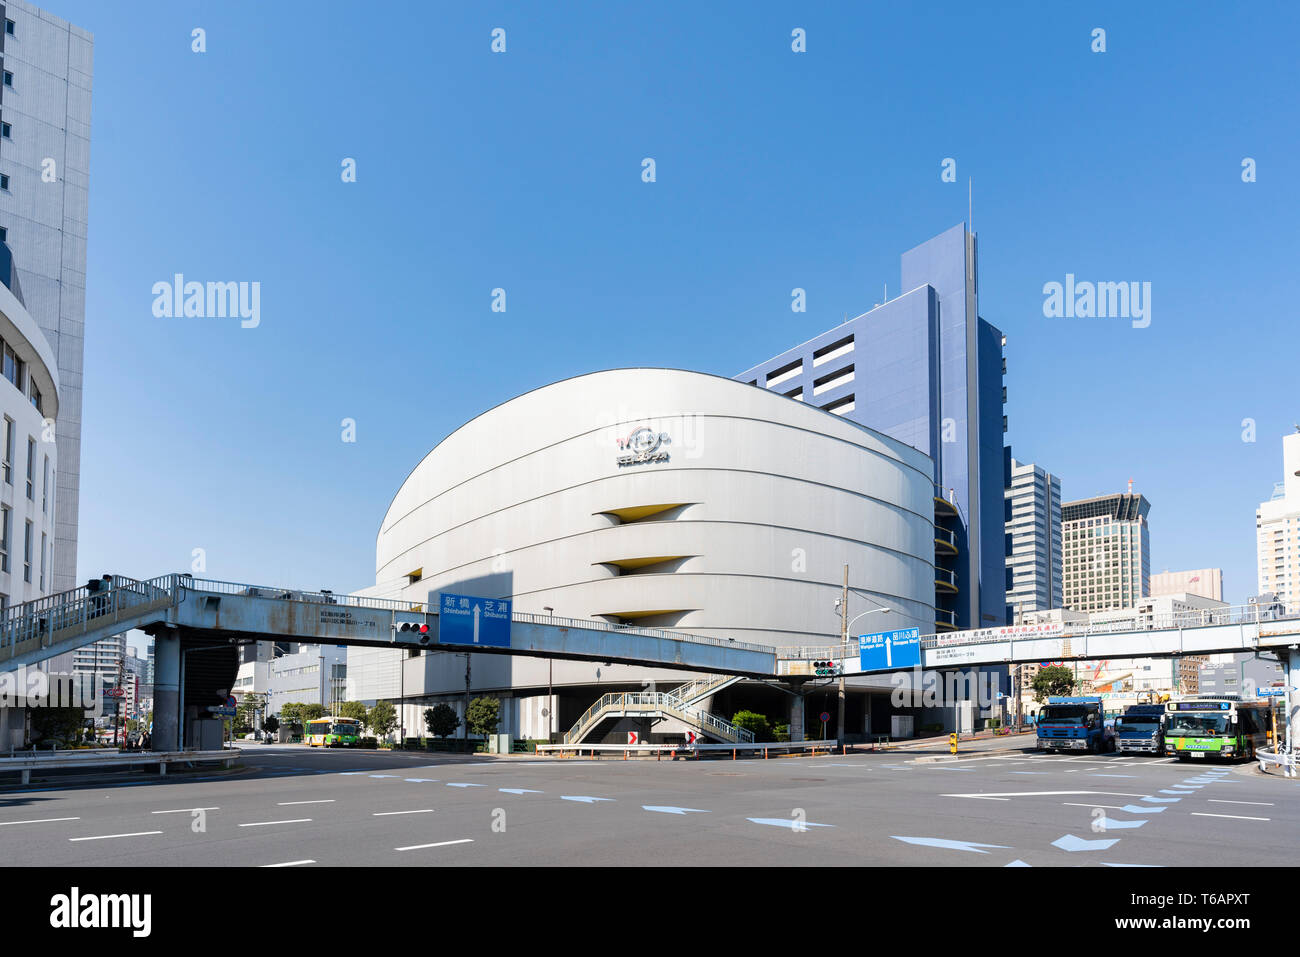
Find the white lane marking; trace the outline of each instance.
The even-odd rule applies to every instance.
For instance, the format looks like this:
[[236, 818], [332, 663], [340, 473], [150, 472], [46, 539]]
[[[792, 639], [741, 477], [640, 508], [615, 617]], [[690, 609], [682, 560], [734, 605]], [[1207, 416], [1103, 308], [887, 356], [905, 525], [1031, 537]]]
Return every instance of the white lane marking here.
[[72, 838], [68, 840], [74, 842], [120, 838], [161, 834], [164, 832], [155, 830], [155, 831], [136, 832], [115, 834]]
[[283, 820], [260, 822], [255, 822], [240, 824], [239, 827], [249, 827], [264, 826], [280, 824], [303, 823], [312, 821], [312, 819], [288, 819]]
[[1274, 806], [1273, 802], [1232, 801], [1234, 800], [1214, 799], [1208, 799], [1210, 803], [1223, 803], [1243, 805], [1268, 806]]
[[318, 800], [314, 800], [287, 802], [277, 802], [277, 806], [290, 806], [315, 804], [334, 803], [336, 799], [320, 799]]
[[1263, 817], [1254, 817], [1238, 815], [1218, 814], [1203, 812], [1191, 812], [1192, 816], [1206, 816], [1220, 818], [1225, 818], [1258, 821], [1270, 821], [1271, 819]]
[[260, 867], [269, 868], [289, 867], [316, 863], [316, 861], [311, 859], [302, 860], [272, 864], [262, 865]]
[[4, 826], [42, 823], [80, 820], [80, 817], [65, 817], [61, 818], [40, 819], [0, 822], [0, 826]]
[[436, 783], [437, 779], [413, 778], [406, 778], [403, 780], [407, 782], [420, 783]]
[[472, 843], [474, 839], [460, 839], [458, 840], [446, 841], [427, 844], [415, 845], [394, 848], [395, 851], [403, 851], [429, 848], [447, 846], [466, 843]]
[[1137, 775], [1101, 773], [1091, 773], [1087, 776], [1110, 778], [1133, 778]]
[[381, 774], [370, 774], [369, 777], [374, 778], [396, 778], [400, 775]]
[[589, 804], [596, 802], [607, 802], [616, 800], [607, 798], [586, 796], [562, 796], [562, 800], [586, 803]]
[[473, 783], [467, 783], [447, 782], [447, 786], [459, 788], [484, 787], [485, 785]]
[[203, 811], [218, 810], [218, 807], [195, 807], [193, 808], [185, 808], [165, 810], [153, 811], [150, 813], [156, 815], [161, 814], [184, 813], [191, 813], [195, 811]]
[[1030, 796], [1092, 795], [1101, 795], [1131, 797], [1143, 797], [1143, 795], [1124, 792], [1118, 792], [1083, 790], [1059, 790], [1057, 791], [1016, 792], [990, 792], [986, 794], [969, 793], [965, 794], [957, 793], [940, 795], [948, 797], [977, 798], [987, 799], [994, 798], [1008, 799], [1013, 797]]
[[371, 816], [389, 816], [410, 814], [423, 813], [433, 813], [435, 809], [419, 809], [415, 810], [411, 810], [387, 812], [373, 812]]
[[1125, 810], [1125, 807], [1100, 804], [1093, 804], [1073, 802], [1062, 802], [1063, 806], [1075, 806], [1095, 808], [1113, 809], [1118, 810]]

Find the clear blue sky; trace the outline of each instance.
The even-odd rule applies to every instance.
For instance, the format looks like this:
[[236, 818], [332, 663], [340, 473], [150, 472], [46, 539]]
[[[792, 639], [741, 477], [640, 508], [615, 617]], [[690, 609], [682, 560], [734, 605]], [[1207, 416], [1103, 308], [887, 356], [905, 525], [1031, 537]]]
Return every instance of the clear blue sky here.
[[[1066, 499], [1123, 490], [1128, 479], [1152, 501], [1153, 570], [1223, 566], [1230, 600], [1255, 592], [1253, 510], [1281, 477], [1280, 437], [1300, 415], [1296, 398], [1297, 166], [1294, 5], [1124, 4], [816, 4], [530, 4], [134, 3], [46, 0], [50, 10], [96, 35], [81, 501], [81, 572], [147, 576], [190, 568], [192, 548], [205, 548], [210, 577], [350, 590], [373, 582], [374, 538], [389, 500], [411, 467], [445, 435], [485, 408], [548, 382], [603, 367], [661, 364], [732, 375], [899, 290], [899, 253], [966, 218], [969, 176], [981, 249], [981, 313], [1007, 333], [1009, 440], [1016, 455], [1060, 474]], [[179, 271], [189, 279], [261, 282], [261, 324], [153, 317], [151, 286]], [[1042, 286], [1070, 272], [1082, 279], [1152, 283], [1152, 322], [1044, 319]], [[358, 160], [358, 183], [340, 182], [342, 158]], [[492, 28], [507, 29], [507, 53], [489, 52]], [[789, 310], [794, 286], [808, 290], [807, 314]], [[943, 158], [957, 159], [958, 184], [940, 182]], [[808, 53], [790, 52], [792, 28], [807, 30]], [[1241, 183], [1241, 160], [1257, 159], [1258, 183]], [[1107, 29], [1107, 53], [1090, 52], [1092, 28]], [[492, 288], [507, 289], [507, 313], [490, 311]], [[656, 159], [658, 182], [641, 182], [641, 158]], [[207, 53], [190, 52], [192, 28], [206, 29]], [[358, 442], [340, 441], [343, 418], [356, 419]], [[1240, 440], [1246, 417], [1257, 421], [1258, 442]]]

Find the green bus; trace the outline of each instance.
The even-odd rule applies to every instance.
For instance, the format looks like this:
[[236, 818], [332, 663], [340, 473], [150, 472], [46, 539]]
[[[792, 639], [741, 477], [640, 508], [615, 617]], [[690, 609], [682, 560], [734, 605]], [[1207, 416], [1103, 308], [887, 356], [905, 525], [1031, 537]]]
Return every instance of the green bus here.
[[1257, 750], [1268, 745], [1271, 734], [1271, 715], [1269, 703], [1246, 702], [1235, 696], [1207, 696], [1168, 702], [1164, 730], [1166, 755], [1176, 755], [1180, 760], [1213, 757], [1253, 759]]
[[361, 735], [361, 726], [358, 719], [327, 716], [319, 719], [306, 721], [303, 742], [312, 747], [321, 746], [325, 747], [348, 746], [355, 746]]

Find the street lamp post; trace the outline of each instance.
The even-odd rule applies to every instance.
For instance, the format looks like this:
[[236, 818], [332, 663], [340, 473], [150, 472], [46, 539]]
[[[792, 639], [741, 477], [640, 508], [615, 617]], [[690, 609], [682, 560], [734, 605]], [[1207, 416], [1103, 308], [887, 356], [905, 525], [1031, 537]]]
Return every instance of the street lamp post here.
[[[866, 615], [877, 612], [889, 613], [892, 609], [883, 606], [866, 611], [848, 620], [848, 567], [845, 563], [844, 568], [842, 596], [837, 603], [840, 609], [841, 625], [841, 653], [838, 687], [838, 715], [837, 734], [842, 743], [846, 733], [845, 725], [846, 713], [846, 692], [843, 665], [843, 655], [847, 653], [849, 630], [853, 622]], [[868, 732], [870, 727], [870, 698], [868, 694], [867, 705]]]

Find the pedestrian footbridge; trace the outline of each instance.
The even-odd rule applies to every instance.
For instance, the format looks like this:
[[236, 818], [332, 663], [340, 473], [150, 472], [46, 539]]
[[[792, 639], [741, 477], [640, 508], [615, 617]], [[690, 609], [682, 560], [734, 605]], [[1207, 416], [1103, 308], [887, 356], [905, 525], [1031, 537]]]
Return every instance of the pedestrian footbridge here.
[[[240, 584], [172, 574], [144, 581], [116, 576], [9, 608], [0, 626], [0, 672], [17, 669], [132, 629], [142, 629], [155, 637], [155, 749], [170, 750], [203, 744], [184, 737], [190, 723], [209, 716], [214, 700], [224, 701], [237, 673], [237, 644], [252, 640], [415, 648], [595, 661], [682, 670], [704, 674], [671, 691], [604, 696], [569, 733], [578, 742], [606, 717], [636, 715], [677, 719], [719, 741], [743, 742], [745, 731], [703, 710], [702, 701], [743, 678], [776, 679], [801, 685], [815, 678], [814, 660], [835, 659], [845, 674], [861, 674], [856, 645], [779, 648], [702, 635], [514, 612], [506, 645], [492, 646], [467, 643], [459, 630], [439, 635], [439, 615], [411, 602]], [[1030, 662], [1176, 656], [1222, 652], [1275, 652], [1288, 668], [1287, 688], [1296, 684], [1291, 663], [1300, 661], [1300, 608], [1263, 612], [1259, 606], [1188, 611], [1165, 619], [1146, 617], [1077, 626], [1018, 626], [922, 636], [917, 658], [892, 670], [949, 670]], [[1292, 708], [1300, 707], [1300, 692], [1290, 690]], [[404, 624], [428, 625], [424, 632], [400, 628]]]

